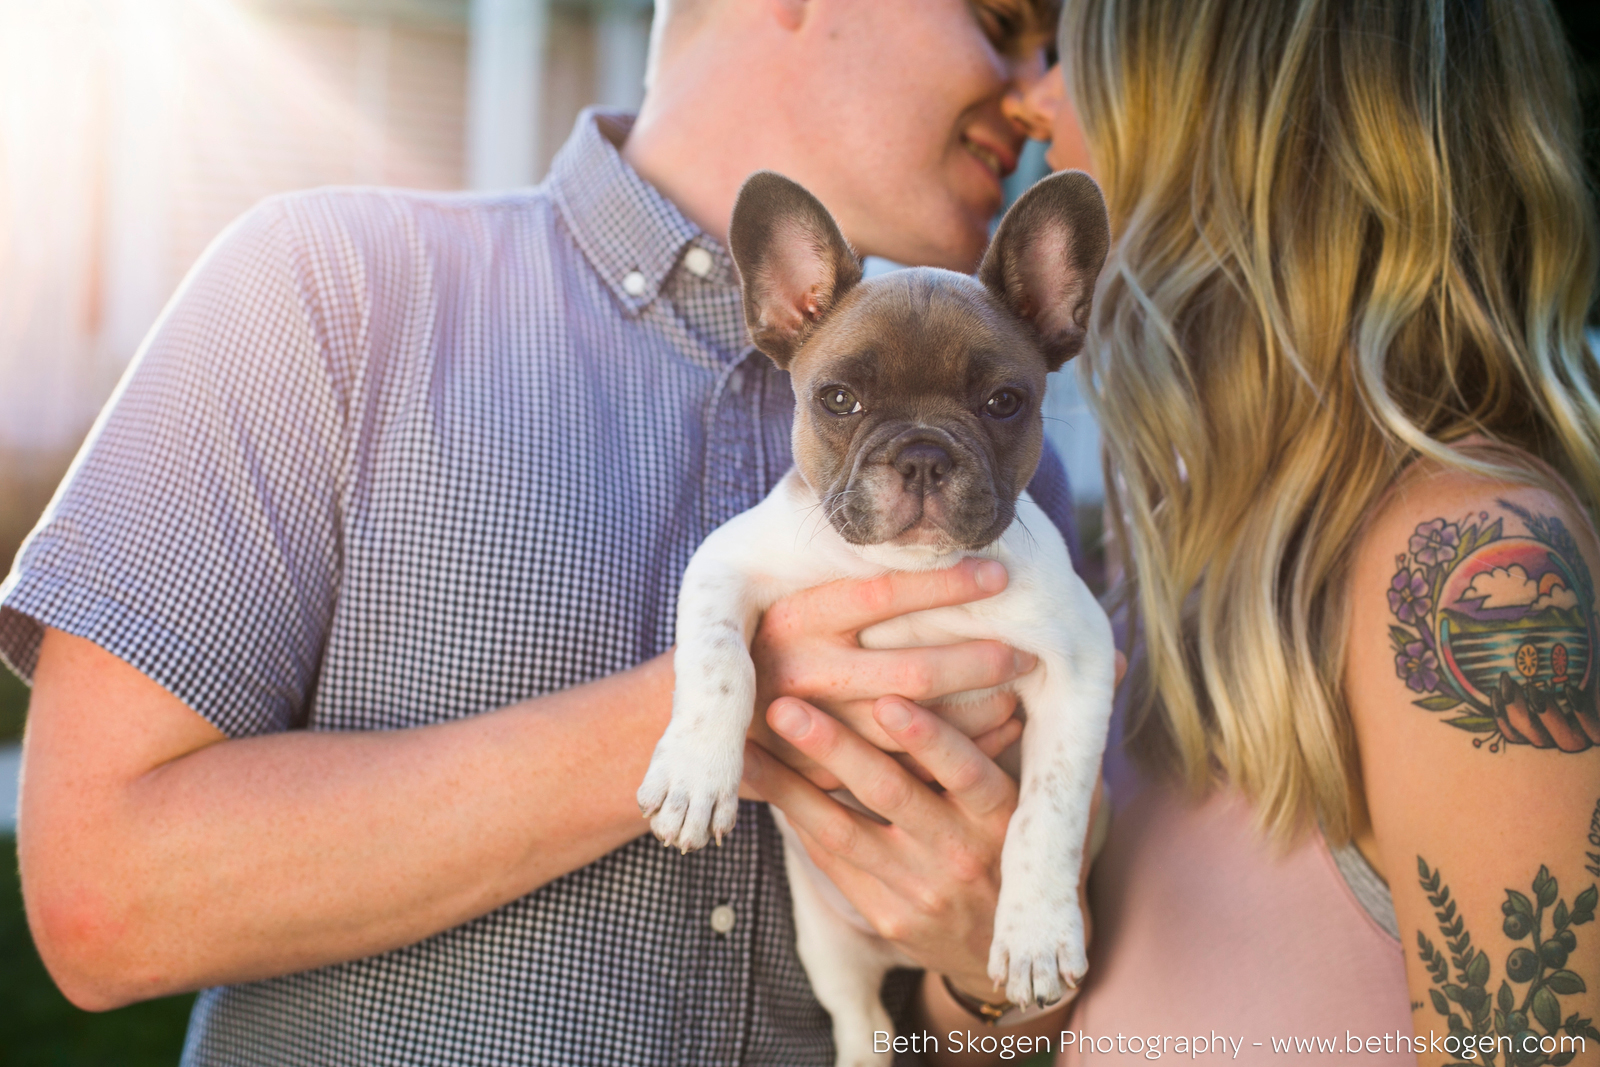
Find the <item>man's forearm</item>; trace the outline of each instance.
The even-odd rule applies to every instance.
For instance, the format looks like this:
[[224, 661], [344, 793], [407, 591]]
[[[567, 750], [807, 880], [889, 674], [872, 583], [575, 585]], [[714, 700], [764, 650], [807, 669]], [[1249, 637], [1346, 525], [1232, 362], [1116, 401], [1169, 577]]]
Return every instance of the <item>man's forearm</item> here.
[[611, 851], [646, 830], [633, 796], [669, 714], [672, 672], [668, 655], [607, 679], [470, 719], [402, 731], [331, 733], [305, 731], [207, 744], [143, 773], [119, 789], [76, 775], [71, 767], [80, 732], [118, 719], [104, 708], [52, 707], [52, 701], [92, 701], [117, 687], [75, 691], [58, 676], [101, 651], [58, 647], [75, 639], [53, 634], [41, 662], [28, 743], [20, 847], [29, 911], [42, 952], [68, 993], [85, 1006], [104, 1007], [191, 988], [267, 977], [365, 956], [411, 943], [492, 910]]

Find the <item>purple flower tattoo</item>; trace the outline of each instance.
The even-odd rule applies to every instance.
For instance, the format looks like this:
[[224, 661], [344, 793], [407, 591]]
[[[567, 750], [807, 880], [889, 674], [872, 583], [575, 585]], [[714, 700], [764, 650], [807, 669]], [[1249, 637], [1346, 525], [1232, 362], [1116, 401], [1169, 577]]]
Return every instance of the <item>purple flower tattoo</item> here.
[[1409, 624], [1417, 624], [1426, 618], [1432, 607], [1428, 584], [1421, 570], [1411, 571], [1403, 568], [1394, 575], [1388, 595], [1391, 611], [1402, 621]]
[[1409, 542], [1409, 549], [1418, 562], [1426, 566], [1434, 566], [1455, 559], [1461, 542], [1458, 526], [1446, 523], [1441, 517], [1417, 526]]
[[1411, 690], [1419, 692], [1431, 692], [1439, 685], [1438, 662], [1434, 652], [1427, 648], [1421, 641], [1406, 644], [1404, 651], [1396, 656], [1396, 665], [1397, 675], [1405, 680], [1407, 685]]

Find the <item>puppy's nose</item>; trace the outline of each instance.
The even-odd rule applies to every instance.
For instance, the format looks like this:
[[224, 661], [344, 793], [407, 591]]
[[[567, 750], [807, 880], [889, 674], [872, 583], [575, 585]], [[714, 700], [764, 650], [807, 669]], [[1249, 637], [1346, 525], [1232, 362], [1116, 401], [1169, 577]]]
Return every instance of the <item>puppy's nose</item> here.
[[903, 448], [894, 459], [894, 467], [906, 479], [907, 487], [920, 486], [925, 489], [937, 487], [955, 464], [947, 451], [939, 445], [931, 442], [915, 442]]

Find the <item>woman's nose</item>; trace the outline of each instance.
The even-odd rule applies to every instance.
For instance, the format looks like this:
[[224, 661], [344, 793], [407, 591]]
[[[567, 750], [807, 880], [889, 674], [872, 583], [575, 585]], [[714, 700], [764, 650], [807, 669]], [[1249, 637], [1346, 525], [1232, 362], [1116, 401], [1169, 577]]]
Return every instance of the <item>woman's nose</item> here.
[[1031, 139], [1050, 142], [1058, 109], [1062, 106], [1065, 96], [1065, 87], [1059, 64], [1045, 69], [1041, 58], [1018, 70], [1011, 89], [1002, 100], [1002, 113], [1019, 131]]

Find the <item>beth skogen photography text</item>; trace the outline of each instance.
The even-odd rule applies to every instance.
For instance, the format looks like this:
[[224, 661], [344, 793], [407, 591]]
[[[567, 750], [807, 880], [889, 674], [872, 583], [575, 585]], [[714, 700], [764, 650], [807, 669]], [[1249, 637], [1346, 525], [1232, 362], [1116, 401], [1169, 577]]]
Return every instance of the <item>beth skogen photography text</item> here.
[[1425, 1034], [1398, 1033], [1363, 1037], [1347, 1031], [1342, 1034], [1273, 1036], [1264, 1041], [1214, 1033], [1195, 1035], [1093, 1035], [1080, 1031], [1062, 1031], [1057, 1037], [983, 1033], [967, 1030], [938, 1035], [926, 1031], [903, 1036], [880, 1030], [873, 1035], [873, 1052], [973, 1052], [997, 1056], [1002, 1060], [1074, 1049], [1081, 1055], [1129, 1054], [1153, 1060], [1169, 1055], [1215, 1063], [1214, 1057], [1237, 1061], [1245, 1048], [1270, 1051], [1273, 1055], [1435, 1054], [1470, 1061], [1495, 1053], [1508, 1057], [1507, 1062], [1562, 1053], [1580, 1054], [1588, 1050], [1585, 1036], [1524, 1035], [1520, 1048], [1513, 1035], [1487, 1036], [1429, 1032]]

